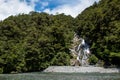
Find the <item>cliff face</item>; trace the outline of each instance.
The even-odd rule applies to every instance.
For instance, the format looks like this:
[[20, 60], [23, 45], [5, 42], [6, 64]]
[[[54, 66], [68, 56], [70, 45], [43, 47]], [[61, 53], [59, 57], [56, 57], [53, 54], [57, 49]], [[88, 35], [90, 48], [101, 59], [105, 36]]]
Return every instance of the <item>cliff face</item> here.
[[71, 52], [72, 57], [73, 55], [73, 59], [71, 59], [71, 65], [75, 65], [86, 66], [89, 64], [88, 61], [89, 56], [90, 52], [89, 48], [87, 44], [84, 39], [75, 34], [74, 33], [74, 37], [72, 41], [73, 42], [71, 46], [72, 46], [70, 50]]
[[70, 60], [72, 66], [73, 65], [77, 66], [81, 65], [77, 59], [78, 54], [76, 50], [78, 46], [80, 43], [80, 42], [78, 37], [75, 33], [72, 41], [71, 48], [70, 47], [71, 54], [73, 58]]

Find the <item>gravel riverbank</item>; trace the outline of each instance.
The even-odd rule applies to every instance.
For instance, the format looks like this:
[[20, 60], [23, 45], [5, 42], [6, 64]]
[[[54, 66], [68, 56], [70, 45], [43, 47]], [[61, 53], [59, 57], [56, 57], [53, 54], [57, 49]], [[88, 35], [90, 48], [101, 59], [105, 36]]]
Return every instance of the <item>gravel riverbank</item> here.
[[102, 73], [120, 73], [120, 68], [108, 68], [98, 67], [94, 67], [92, 66], [88, 67], [74, 66], [51, 66], [49, 67], [42, 72], [57, 72], [70, 73], [97, 73], [95, 72]]

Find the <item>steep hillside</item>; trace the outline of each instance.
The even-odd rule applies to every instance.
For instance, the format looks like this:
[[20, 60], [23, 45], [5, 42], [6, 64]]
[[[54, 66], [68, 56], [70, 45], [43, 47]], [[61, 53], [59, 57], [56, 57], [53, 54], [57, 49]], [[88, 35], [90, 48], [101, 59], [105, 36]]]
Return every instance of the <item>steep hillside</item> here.
[[99, 59], [104, 60], [106, 65], [112, 65], [110, 64], [120, 65], [119, 60], [120, 62], [120, 0], [102, 0], [98, 3], [94, 3], [94, 5], [90, 7], [85, 10], [80, 14], [77, 16], [76, 21], [76, 31], [80, 36], [85, 38], [89, 43], [91, 45], [91, 49], [92, 53], [96, 55]]
[[32, 12], [27, 15], [26, 14], [22, 14], [17, 16], [11, 16], [5, 20], [1, 22], [0, 23], [0, 72], [2, 73], [19, 72], [38, 71], [43, 69], [51, 65], [69, 65], [70, 60], [69, 49], [71, 42], [73, 34], [73, 18], [70, 16], [66, 16], [63, 14], [55, 15], [55, 16], [44, 13], [43, 13]]
[[76, 17], [75, 19], [70, 16], [67, 16], [63, 14], [54, 15], [50, 15], [46, 13], [43, 13], [31, 12], [28, 14], [22, 14], [15, 16], [11, 16], [3, 21], [0, 22], [0, 73], [7, 73], [22, 72], [39, 71], [51, 65], [60, 65], [58, 66], [66, 65], [70, 65], [70, 57], [71, 59], [69, 48], [71, 47], [72, 43], [73, 36], [75, 31], [80, 37], [85, 39], [87, 43], [91, 46], [91, 51], [95, 56], [91, 58], [91, 61], [95, 61], [96, 57], [97, 57], [105, 63], [104, 65], [115, 65], [120, 66], [120, 62], [119, 64], [120, 58], [120, 0], [102, 0], [98, 3], [94, 3], [94, 5], [89, 7]]

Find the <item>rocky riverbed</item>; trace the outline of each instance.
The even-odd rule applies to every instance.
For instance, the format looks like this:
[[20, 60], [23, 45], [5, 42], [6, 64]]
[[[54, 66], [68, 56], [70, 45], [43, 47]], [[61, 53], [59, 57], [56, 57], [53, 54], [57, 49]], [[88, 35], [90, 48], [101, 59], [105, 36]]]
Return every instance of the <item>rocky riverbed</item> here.
[[42, 72], [57, 72], [70, 73], [120, 73], [120, 68], [110, 68], [96, 67], [91, 66], [87, 67], [75, 66], [51, 66], [49, 67]]

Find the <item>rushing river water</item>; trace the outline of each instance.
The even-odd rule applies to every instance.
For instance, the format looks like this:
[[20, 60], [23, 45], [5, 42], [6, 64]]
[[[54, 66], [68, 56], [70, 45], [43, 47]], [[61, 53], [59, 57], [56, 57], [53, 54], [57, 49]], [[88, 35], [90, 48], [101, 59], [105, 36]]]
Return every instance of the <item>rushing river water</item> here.
[[111, 73], [103, 73], [105, 74], [101, 73], [23, 73], [21, 74], [0, 74], [0, 80], [120, 80], [120, 73], [113, 73], [115, 74]]

